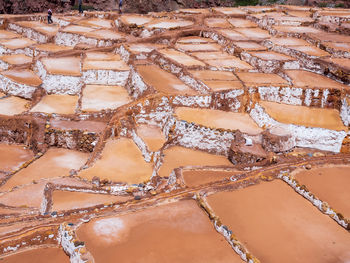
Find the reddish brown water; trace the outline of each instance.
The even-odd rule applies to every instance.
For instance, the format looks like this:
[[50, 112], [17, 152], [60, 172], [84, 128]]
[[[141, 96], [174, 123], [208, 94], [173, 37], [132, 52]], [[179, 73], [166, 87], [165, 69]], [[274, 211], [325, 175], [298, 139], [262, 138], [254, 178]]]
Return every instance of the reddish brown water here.
[[112, 139], [108, 140], [102, 152], [101, 157], [93, 166], [80, 172], [78, 176], [91, 180], [95, 175], [101, 179], [106, 179], [111, 180], [114, 182], [123, 182], [131, 184], [136, 183], [141, 183], [151, 178], [153, 169], [152, 164], [145, 162], [141, 152], [131, 139], [124, 138], [120, 138], [115, 140]]
[[156, 126], [150, 125], [139, 125], [137, 128], [137, 133], [146, 144], [149, 150], [152, 151], [157, 151], [163, 146], [166, 141], [166, 139], [160, 128]]
[[285, 183], [279, 180], [271, 182], [266, 182], [239, 190], [231, 192], [221, 192], [208, 197], [207, 199], [210, 205], [221, 219], [222, 223], [228, 226], [242, 243], [262, 262], [313, 262], [317, 263], [328, 262], [348, 262], [350, 259], [350, 237], [347, 231], [341, 227], [329, 217], [324, 215], [309, 202], [299, 195]]
[[261, 86], [287, 86], [288, 82], [277, 74], [260, 73], [256, 72], [237, 72], [237, 76], [244, 82], [246, 86], [252, 87]]
[[70, 262], [69, 257], [65, 254], [63, 250], [59, 248], [36, 248], [29, 250], [28, 250], [21, 252], [19, 252], [13, 255], [3, 258], [0, 257], [0, 260], [4, 260], [4, 262], [9, 263], [17, 263], [21, 262], [32, 263], [47, 263], [49, 258], [49, 263], [68, 263]]
[[[291, 79], [294, 85], [298, 87], [310, 87], [325, 88], [329, 88], [333, 87], [336, 88], [340, 88], [340, 89], [345, 87], [345, 85], [340, 84], [340, 83], [321, 75], [312, 72], [301, 70], [287, 70], [286, 72], [287, 74]], [[314, 80], [317, 79], [317, 81]]]
[[172, 94], [170, 95], [179, 94], [186, 94], [193, 95], [197, 93], [194, 90], [190, 88], [181, 81], [174, 75], [162, 69], [155, 65], [138, 65], [137, 68], [138, 72], [146, 83], [154, 88], [159, 92], [166, 94]]
[[324, 201], [328, 202], [328, 204], [337, 211], [342, 213], [345, 217], [350, 218], [350, 206], [349, 202], [350, 198], [350, 190], [349, 192], [350, 179], [349, 166], [328, 166], [324, 167], [314, 167], [310, 170], [300, 170], [295, 172], [294, 175], [301, 185], [306, 185], [309, 190], [319, 198]]
[[27, 85], [34, 86], [38, 86], [42, 84], [42, 81], [33, 71], [24, 69], [25, 70], [18, 70], [12, 69], [14, 70], [11, 70], [0, 72], [2, 75], [16, 82]]
[[14, 145], [0, 144], [0, 171], [5, 171], [3, 172], [14, 170], [27, 161], [31, 160], [34, 156], [33, 152], [30, 150], [21, 145]]
[[68, 210], [84, 208], [91, 207], [98, 205], [105, 204], [107, 205], [113, 203], [120, 202], [124, 202], [133, 198], [129, 196], [117, 196], [101, 194], [88, 193], [82, 192], [57, 191], [53, 191], [52, 198], [53, 203], [51, 211], [57, 211]]
[[241, 171], [235, 170], [237, 171], [232, 170], [228, 171], [220, 169], [221, 170], [209, 169], [205, 170], [200, 169], [202, 170], [184, 170], [182, 173], [185, 184], [189, 187], [194, 187], [210, 183], [217, 181], [222, 181], [220, 180], [228, 179], [232, 176], [234, 176], [242, 173]]
[[182, 52], [178, 51], [174, 49], [163, 49], [158, 51], [160, 52], [160, 53], [169, 58], [185, 66], [191, 67], [192, 66], [205, 66], [205, 64], [204, 63], [189, 56]]
[[105, 109], [115, 109], [132, 101], [129, 96], [128, 92], [123, 87], [117, 86], [90, 85], [86, 85], [83, 91], [82, 106], [82, 111], [99, 111]]
[[344, 126], [338, 111], [334, 109], [312, 108], [304, 106], [297, 106], [277, 103], [273, 102], [261, 101], [260, 103], [265, 109], [268, 114], [273, 118], [278, 121], [283, 123], [292, 124], [309, 127], [316, 127], [335, 130], [343, 130], [347, 132], [348, 128]]
[[119, 262], [153, 262], [199, 262], [217, 263], [220, 262], [241, 262], [240, 258], [230, 247], [223, 237], [215, 231], [207, 216], [198, 206], [195, 201], [189, 200], [160, 206], [125, 215], [96, 219], [80, 227], [77, 232], [79, 239], [84, 240], [88, 249], [94, 256], [96, 262], [115, 262], [116, 256]]
[[80, 68], [80, 58], [78, 57], [63, 57], [61, 58], [44, 58], [41, 60], [46, 69], [49, 74], [62, 75], [79, 76], [81, 75]]
[[7, 63], [13, 65], [18, 65], [30, 63], [34, 60], [32, 58], [23, 54], [13, 54], [11, 55], [6, 55], [0, 56], [0, 60], [2, 60]]
[[258, 126], [250, 117], [247, 113], [239, 113], [208, 109], [201, 109], [185, 107], [179, 107], [174, 111], [179, 119], [184, 120], [190, 123], [193, 122], [205, 126], [215, 128], [219, 128], [231, 130], [236, 130], [238, 129], [242, 132], [250, 134], [257, 134], [263, 131]]
[[11, 97], [0, 99], [0, 115], [4, 115], [11, 116], [15, 115], [20, 114], [27, 110], [27, 106], [29, 103], [29, 101], [18, 97], [11, 96]]
[[88, 154], [76, 151], [64, 149], [56, 148], [50, 148], [43, 156], [34, 162], [26, 168], [20, 171], [14, 175], [8, 180], [6, 184], [0, 187], [0, 191], [8, 190], [17, 185], [32, 183], [33, 180], [38, 180], [42, 178], [52, 178], [69, 175], [69, 171], [72, 169], [78, 169], [87, 161]]
[[193, 166], [232, 166], [232, 163], [224, 156], [212, 154], [203, 151], [186, 148], [178, 146], [173, 146], [163, 151], [164, 157], [163, 163], [158, 173], [162, 177], [168, 177], [172, 171], [174, 169], [178, 167]]
[[34, 106], [31, 110], [31, 112], [41, 112], [51, 114], [51, 113], [62, 114], [74, 114], [76, 109], [79, 97], [78, 96], [64, 95], [47, 95], [42, 98], [40, 102]]

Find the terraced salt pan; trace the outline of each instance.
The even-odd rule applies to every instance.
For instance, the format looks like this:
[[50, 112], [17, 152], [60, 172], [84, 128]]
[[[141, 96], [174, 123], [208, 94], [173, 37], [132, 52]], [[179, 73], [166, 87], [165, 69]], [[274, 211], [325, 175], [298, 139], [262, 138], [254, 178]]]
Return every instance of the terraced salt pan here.
[[90, 121], [86, 120], [82, 121], [74, 121], [58, 120], [52, 119], [54, 120], [50, 120], [50, 126], [55, 129], [68, 130], [81, 130], [91, 132], [101, 133], [105, 128], [106, 127], [106, 123], [105, 122], [95, 121]]
[[37, 52], [44, 53], [44, 54], [47, 53], [47, 54], [61, 52], [70, 50], [74, 49], [71, 47], [61, 46], [51, 43], [47, 43], [43, 44], [39, 44], [34, 47]]
[[87, 160], [88, 154], [76, 151], [66, 149], [58, 148], [50, 148], [42, 157], [38, 159], [27, 167], [23, 169], [11, 177], [4, 185], [0, 187], [0, 191], [5, 191], [10, 189], [16, 186], [25, 184], [29, 184], [33, 182], [33, 180], [39, 180], [43, 178], [54, 178], [62, 176], [68, 176], [71, 169], [79, 169]]
[[333, 42], [327, 42], [322, 44], [327, 48], [334, 49], [334, 50], [338, 50], [346, 52], [350, 52], [350, 43], [346, 43], [342, 42], [341, 43]]
[[25, 69], [20, 70], [12, 70], [4, 71], [0, 72], [0, 90], [8, 94], [19, 96], [26, 98], [31, 98], [37, 87], [41, 85], [42, 81], [33, 71]]
[[50, 247], [48, 248], [34, 248], [32, 249], [19, 252], [6, 257], [0, 257], [0, 259], [1, 259], [8, 263], [26, 262], [27, 263], [46, 263], [49, 258], [51, 263], [68, 263], [70, 262], [69, 257], [65, 254], [63, 250], [59, 248], [54, 248]]
[[350, 66], [349, 61], [350, 59], [348, 58], [335, 58], [332, 57], [328, 58], [321, 59], [323, 60], [334, 64], [339, 67], [346, 69], [344, 70], [350, 71]]
[[204, 81], [203, 81], [211, 90], [215, 92], [227, 90], [243, 89], [243, 86], [241, 82], [239, 81], [217, 81], [219, 80], [211, 81], [206, 80]]
[[90, 27], [81, 26], [77, 25], [70, 25], [68, 26], [63, 29], [60, 30], [63, 32], [64, 32], [76, 34], [82, 34], [93, 31], [94, 30], [95, 30], [94, 28]]
[[95, 27], [100, 28], [100, 27], [105, 28], [112, 28], [112, 20], [108, 20], [99, 18], [93, 18], [84, 20], [78, 22], [78, 24], [85, 26], [91, 27]]
[[215, 41], [209, 38], [206, 38], [194, 36], [190, 36], [186, 37], [178, 38], [177, 43], [182, 44], [201, 44], [214, 43]]
[[82, 103], [81, 107], [82, 111], [100, 111], [104, 109], [115, 109], [132, 101], [127, 92], [123, 87], [117, 86], [90, 85], [86, 85], [86, 86], [83, 90]]
[[155, 65], [140, 65], [136, 67], [138, 72], [142, 78], [145, 83], [153, 87], [157, 91], [166, 94], [176, 95], [177, 94], [186, 94], [193, 95], [198, 94], [194, 90], [190, 88], [181, 81], [175, 76], [173, 74], [169, 73]]
[[23, 112], [28, 110], [27, 106], [29, 105], [29, 101], [18, 97], [11, 96], [9, 97], [0, 99], [0, 115], [4, 115], [11, 116], [23, 113]]
[[6, 55], [0, 56], [0, 60], [8, 64], [13, 65], [21, 65], [25, 64], [32, 63], [33, 59], [30, 57], [23, 54], [15, 54], [11, 55]]
[[233, 26], [236, 28], [246, 28], [257, 27], [257, 25], [253, 22], [249, 20], [236, 18], [230, 18], [232, 19], [228, 19], [228, 22]]
[[168, 177], [175, 168], [189, 166], [232, 166], [232, 163], [224, 156], [212, 154], [203, 151], [186, 148], [179, 146], [173, 146], [168, 148], [163, 151], [164, 156], [163, 163], [158, 172], [161, 177]]
[[180, 20], [162, 19], [155, 19], [151, 22], [146, 24], [145, 27], [148, 29], [171, 29], [185, 27], [193, 25], [193, 23], [192, 21]]
[[273, 102], [261, 101], [260, 104], [271, 117], [277, 121], [282, 123], [298, 125], [308, 127], [315, 127], [333, 130], [341, 131], [341, 130], [345, 131], [349, 130], [343, 124], [338, 111], [334, 109], [326, 109], [314, 108], [303, 106], [297, 106], [277, 103]]
[[164, 46], [166, 45], [158, 44], [154, 44], [142, 43], [140, 44], [129, 44], [128, 47], [130, 51], [137, 54], [142, 53], [149, 53], [155, 50], [166, 47]]
[[248, 87], [253, 87], [272, 86], [276, 86], [278, 87], [283, 86], [287, 86], [288, 82], [277, 74], [266, 73], [252, 72], [238, 72], [236, 73], [240, 80]]
[[308, 87], [313, 88], [311, 87], [322, 88], [337, 88], [342, 89], [346, 87], [346, 86], [338, 82], [319, 74], [307, 71], [301, 70], [286, 70], [285, 72], [292, 81], [292, 82], [295, 87], [299, 87], [303, 88]]
[[228, 244], [221, 235], [216, 232], [207, 216], [198, 206], [195, 201], [187, 200], [155, 207], [120, 216], [113, 216], [95, 219], [86, 224], [84, 224], [78, 229], [77, 234], [79, 239], [84, 241], [88, 250], [93, 254], [97, 262], [113, 262], [116, 256], [119, 262], [188, 262], [192, 263], [197, 262], [211, 262], [215, 263], [224, 262], [241, 262], [239, 256], [234, 253]]
[[137, 134], [146, 144], [149, 150], [155, 152], [159, 150], [164, 144], [167, 140], [161, 129], [159, 127], [152, 125], [139, 125], [137, 128]]
[[129, 15], [128, 14], [120, 16], [121, 23], [122, 22], [129, 25], [136, 24], [134, 25], [140, 26], [148, 23], [152, 21], [153, 19], [154, 18], [140, 15]]
[[27, 38], [12, 38], [14, 39], [10, 39], [0, 40], [0, 47], [2, 46], [6, 48], [11, 50], [22, 49], [29, 47], [35, 44], [36, 44], [36, 42]]
[[217, 7], [212, 9], [216, 12], [217, 12], [230, 16], [237, 16], [237, 15], [241, 16], [246, 15], [246, 12], [239, 8]]
[[231, 192], [223, 192], [207, 197], [209, 204], [219, 218], [247, 248], [256, 257], [262, 262], [291, 262], [295, 263], [308, 261], [317, 263], [326, 262], [346, 262], [350, 259], [350, 255], [348, 247], [350, 246], [350, 238], [346, 230], [338, 226], [336, 222], [321, 213], [310, 203], [302, 197], [294, 192], [295, 191], [282, 181], [276, 180], [272, 182], [265, 182], [242, 189]]
[[220, 29], [219, 32], [224, 36], [234, 41], [248, 41], [250, 40], [249, 37], [246, 36], [234, 30], [226, 29]]
[[33, 152], [31, 150], [27, 149], [22, 145], [15, 145], [1, 144], [0, 142], [0, 171], [3, 172], [9, 172], [18, 168], [23, 164], [28, 161], [32, 159], [34, 156]]
[[221, 181], [225, 179], [230, 179], [228, 178], [233, 177], [236, 175], [242, 174], [242, 171], [235, 170], [211, 169], [200, 169], [198, 170], [183, 170], [182, 173], [183, 178], [186, 185], [186, 186], [191, 187], [195, 187], [217, 181]]
[[233, 57], [231, 57], [227, 59], [215, 59], [205, 60], [205, 62], [209, 64], [211, 66], [215, 67], [219, 69], [231, 69], [236, 71], [245, 70], [249, 70], [254, 68], [249, 64], [246, 62], [241, 60], [241, 59], [231, 56]]
[[232, 28], [232, 25], [224, 18], [206, 18], [204, 22], [206, 26], [214, 28]]
[[42, 98], [40, 102], [33, 107], [30, 111], [31, 112], [41, 112], [51, 114], [74, 114], [76, 109], [79, 98], [78, 96], [64, 95], [47, 95]]
[[240, 41], [242, 42], [233, 42], [233, 44], [238, 50], [251, 51], [260, 51], [267, 50], [267, 48], [257, 43], [253, 42], [244, 42]]
[[12, 31], [2, 30], [1, 28], [0, 33], [0, 37], [1, 41], [2, 39], [6, 39], [19, 38], [22, 36], [16, 33], [10, 32]]
[[83, 71], [92, 70], [106, 70], [123, 71], [127, 71], [131, 69], [129, 67], [124, 61], [120, 60], [88, 60], [88, 59], [84, 61], [83, 66]]
[[330, 54], [329, 53], [318, 48], [313, 46], [296, 46], [291, 49], [298, 51], [299, 51], [307, 55], [312, 56], [319, 57], [330, 56]]
[[350, 206], [348, 200], [350, 200], [350, 193], [349, 189], [350, 181], [349, 166], [325, 166], [323, 167], [314, 167], [310, 170], [298, 170], [293, 173], [294, 176], [301, 185], [305, 185], [310, 192], [317, 196], [320, 200], [325, 201], [334, 209], [339, 212], [343, 214], [346, 218], [350, 218]]
[[225, 52], [220, 51], [218, 52], [195, 52], [189, 53], [193, 56], [201, 60], [234, 60], [238, 58], [233, 56], [232, 56]]
[[51, 211], [57, 211], [77, 209], [81, 209], [98, 205], [115, 203], [124, 202], [129, 200], [133, 197], [127, 196], [117, 196], [104, 194], [100, 194], [81, 192], [77, 192], [65, 191], [55, 190], [52, 194], [52, 200], [53, 204], [52, 205]]
[[322, 31], [318, 32], [309, 34], [309, 37], [312, 39], [322, 43], [329, 42], [337, 42], [350, 43], [350, 36], [333, 33], [323, 32], [325, 31]]
[[90, 180], [95, 176], [101, 179], [106, 179], [115, 182], [122, 182], [130, 184], [139, 183], [149, 180], [152, 175], [153, 168], [151, 163], [146, 163], [139, 149], [131, 139], [123, 138], [113, 139], [108, 140], [101, 154], [101, 158], [97, 160], [93, 166], [84, 170], [79, 173], [80, 177]]
[[181, 64], [188, 67], [196, 66], [200, 66], [204, 67], [205, 65], [204, 63], [191, 57], [184, 53], [176, 50], [174, 49], [163, 49], [158, 51], [160, 52], [160, 53], [164, 55], [164, 56], [177, 62], [180, 64]]
[[260, 52], [250, 52], [251, 55], [260, 59], [270, 61], [268, 60], [286, 61], [295, 60], [294, 58], [283, 54], [272, 51], [262, 51]]
[[179, 107], [174, 110], [178, 119], [184, 120], [190, 123], [192, 122], [208, 127], [214, 128], [218, 128], [232, 130], [239, 130], [244, 133], [255, 135], [261, 133], [262, 129], [253, 121], [247, 113], [226, 112], [226, 111], [207, 109], [201, 109], [185, 107]]
[[[84, 35], [87, 37], [99, 39], [108, 40], [112, 40], [116, 41], [117, 40], [121, 40], [125, 38], [124, 34], [116, 32], [112, 30], [102, 29], [98, 30], [97, 30], [85, 33]], [[111, 46], [111, 44], [109, 44], [105, 46]], [[103, 46], [102, 44], [101, 46]]]
[[265, 39], [270, 37], [270, 35], [268, 32], [268, 31], [258, 28], [237, 28], [234, 30], [249, 38], [250, 39], [256, 40], [257, 39]]
[[175, 48], [186, 52], [207, 51], [219, 51], [221, 48], [221, 46], [215, 43], [201, 44], [203, 43], [195, 44], [183, 44], [177, 43], [175, 46]]
[[292, 38], [288, 37], [288, 38], [275, 37], [272, 37], [266, 41], [272, 42], [274, 45], [285, 46], [308, 46], [311, 44], [306, 41], [302, 39], [296, 38]]
[[194, 71], [190, 71], [190, 72], [193, 76], [202, 80], [217, 80], [221, 81], [225, 80], [230, 81], [238, 80], [236, 76], [231, 72], [225, 71], [220, 71], [202, 70], [192, 70]]
[[80, 67], [80, 58], [78, 57], [61, 57], [57, 58], [45, 58], [41, 59], [42, 62], [48, 73], [49, 74], [58, 75], [77, 76], [81, 76]]
[[320, 34], [324, 33], [320, 30], [312, 27], [308, 27], [298, 26], [300, 27], [292, 26], [274, 26], [273, 29], [274, 29], [278, 32], [277, 35], [290, 34], [294, 35], [297, 34]]

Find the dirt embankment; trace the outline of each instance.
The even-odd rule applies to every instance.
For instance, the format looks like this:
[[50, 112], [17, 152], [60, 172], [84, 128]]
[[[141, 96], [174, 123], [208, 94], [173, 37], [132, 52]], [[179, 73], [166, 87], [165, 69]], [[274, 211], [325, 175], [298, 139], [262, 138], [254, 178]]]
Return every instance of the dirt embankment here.
[[[142, 0], [123, 0], [124, 4], [123, 6], [124, 12], [145, 13], [153, 11], [154, 12], [175, 10], [179, 8], [192, 8], [222, 6], [233, 6], [236, 2], [232, 0], [207, 0], [203, 1], [195, 0], [154, 0], [150, 1]], [[40, 12], [45, 12], [50, 8], [56, 12], [61, 12], [71, 10], [73, 6], [77, 6], [78, 0], [34, 0], [36, 1], [28, 0], [0, 0], [0, 13], [14, 14], [18, 14]], [[82, 4], [88, 7], [92, 7], [97, 10], [109, 11], [117, 8], [117, 4], [120, 0], [84, 0]]]

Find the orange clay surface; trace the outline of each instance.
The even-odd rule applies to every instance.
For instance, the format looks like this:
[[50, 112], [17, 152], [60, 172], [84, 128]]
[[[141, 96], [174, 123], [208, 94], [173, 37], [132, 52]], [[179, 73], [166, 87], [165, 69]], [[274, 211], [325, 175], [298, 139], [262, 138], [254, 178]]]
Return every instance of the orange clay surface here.
[[7, 263], [16, 263], [20, 262], [33, 263], [46, 263], [49, 258], [51, 263], [68, 263], [70, 262], [69, 257], [65, 254], [63, 250], [59, 248], [54, 248], [48, 247], [50, 248], [35, 248], [21, 252], [19, 252], [13, 255], [3, 258], [2, 259], [0, 255], [0, 259], [4, 260]]
[[295, 263], [308, 261], [317, 263], [328, 262], [347, 262], [350, 258], [350, 237], [346, 230], [339, 227], [335, 221], [319, 212], [320, 211], [298, 194], [284, 182], [277, 180], [271, 182], [266, 182], [243, 189], [230, 192], [222, 192], [207, 197], [208, 202], [214, 211], [221, 219], [222, 223], [226, 225], [241, 242], [262, 262], [291, 262]]
[[188, 170], [183, 170], [182, 173], [185, 185], [189, 187], [194, 187], [202, 185], [211, 183], [217, 181], [221, 181], [225, 179], [229, 180], [231, 176], [232, 177], [236, 177], [234, 176], [240, 174], [244, 173], [242, 171], [234, 170], [229, 170], [217, 169], [211, 168], [213, 169]]
[[22, 112], [27, 111], [26, 105], [27, 106], [29, 102], [28, 100], [22, 99], [18, 97], [11, 96], [11, 97], [0, 99], [0, 115], [6, 115], [10, 116], [22, 113]]
[[163, 151], [164, 157], [163, 163], [158, 173], [162, 177], [168, 177], [172, 171], [174, 169], [178, 167], [195, 166], [232, 166], [232, 163], [224, 156], [212, 154], [203, 151], [186, 148], [178, 146], [174, 146], [169, 148], [168, 148]]
[[87, 154], [80, 152], [66, 149], [50, 148], [44, 155], [27, 167], [23, 169], [11, 177], [6, 183], [6, 184], [0, 187], [0, 191], [8, 190], [17, 185], [21, 185], [30, 183], [34, 180], [38, 180], [42, 178], [53, 178], [63, 176], [68, 176], [71, 169], [78, 169], [86, 162], [87, 158]]
[[166, 141], [166, 139], [160, 128], [156, 126], [152, 125], [139, 125], [137, 128], [137, 133], [140, 137], [146, 144], [150, 151], [157, 151], [163, 146]]
[[174, 111], [179, 119], [184, 120], [190, 123], [193, 122], [205, 126], [214, 128], [218, 128], [231, 130], [235, 130], [239, 129], [241, 132], [251, 134], [257, 134], [263, 131], [258, 127], [256, 123], [252, 120], [248, 114], [244, 113], [239, 113], [208, 109], [199, 109], [184, 107], [179, 107]]
[[350, 179], [349, 166], [327, 166], [323, 167], [316, 167], [309, 170], [302, 170], [294, 172], [294, 176], [301, 185], [306, 185], [308, 190], [310, 191], [323, 201], [325, 201], [333, 208], [337, 211], [343, 214], [345, 217], [350, 218], [350, 205], [348, 201], [350, 200], [350, 192], [348, 191], [348, 187], [350, 184]]
[[102, 179], [107, 179], [116, 182], [123, 182], [131, 184], [136, 183], [140, 183], [147, 180], [151, 177], [153, 169], [151, 163], [147, 163], [143, 158], [141, 151], [139, 149], [131, 139], [123, 138], [112, 139], [107, 142], [101, 154], [101, 158], [94, 163], [93, 166], [80, 172], [78, 176], [91, 180], [95, 176], [96, 176]]
[[78, 96], [64, 95], [45, 95], [47, 96], [43, 97], [41, 101], [31, 109], [31, 112], [41, 112], [45, 113], [68, 114], [74, 114], [76, 109], [79, 97]]
[[86, 242], [87, 249], [93, 254], [96, 262], [115, 262], [115, 258], [118, 257], [118, 262], [142, 262], [146, 263], [151, 262], [210, 262], [214, 263], [223, 262], [242, 262], [238, 255], [234, 253], [223, 237], [216, 232], [204, 212], [200, 210], [198, 206], [194, 201], [188, 200], [150, 208], [126, 215], [101, 218], [93, 220], [88, 223], [81, 226], [77, 232], [78, 237]]
[[31, 150], [27, 149], [22, 145], [14, 145], [0, 144], [0, 171], [10, 171], [20, 167], [20, 165], [30, 160], [34, 157], [33, 153]]
[[309, 108], [311, 107], [281, 104], [273, 102], [261, 101], [260, 103], [271, 117], [280, 122], [288, 124], [293, 124], [302, 126], [313, 127], [326, 128], [324, 129], [342, 130], [347, 131], [347, 127], [344, 126], [337, 110], [333, 109]]

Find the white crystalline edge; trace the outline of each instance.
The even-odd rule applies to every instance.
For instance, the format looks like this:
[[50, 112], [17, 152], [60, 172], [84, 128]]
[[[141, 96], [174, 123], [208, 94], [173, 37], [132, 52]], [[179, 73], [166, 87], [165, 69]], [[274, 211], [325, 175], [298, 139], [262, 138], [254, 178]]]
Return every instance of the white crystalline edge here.
[[227, 155], [232, 141], [235, 138], [234, 133], [228, 132], [221, 132], [204, 127], [200, 127], [194, 124], [183, 121], [176, 120], [175, 125], [175, 129], [174, 133], [176, 136], [176, 140], [179, 145], [189, 148], [196, 148], [225, 155]]
[[183, 106], [187, 106], [189, 107], [193, 106], [197, 106], [201, 108], [209, 108], [210, 105], [212, 101], [212, 99], [211, 95], [201, 96], [185, 96], [177, 95], [179, 96], [175, 96], [172, 103], [175, 105]]
[[78, 44], [86, 44], [91, 46], [104, 47], [108, 47], [113, 45], [115, 43], [111, 40], [105, 40], [87, 37], [77, 34], [62, 32], [58, 32], [55, 37], [55, 42], [57, 45], [61, 45], [73, 47]]
[[132, 138], [135, 144], [140, 150], [143, 156], [145, 161], [149, 163], [151, 161], [152, 153], [148, 148], [145, 142], [139, 137], [135, 131], [136, 130], [132, 130], [131, 135], [132, 133]]
[[22, 35], [39, 43], [47, 43], [48, 41], [48, 37], [45, 35], [38, 32], [31, 28], [28, 28], [17, 25], [18, 24], [9, 23], [8, 28]]
[[123, 46], [125, 45], [121, 45], [120, 47], [115, 49], [115, 53], [120, 55], [123, 60], [125, 63], [129, 63], [130, 57], [130, 52]]
[[83, 82], [82, 82], [80, 77], [70, 76], [59, 75], [55, 75], [47, 74], [43, 81], [42, 87], [50, 94], [61, 94], [76, 95], [80, 94], [81, 89], [83, 85]]
[[320, 150], [336, 152], [336, 153], [340, 152], [343, 140], [346, 136], [346, 132], [342, 131], [337, 131], [321, 128], [312, 128], [290, 124], [286, 124], [280, 123], [271, 118], [259, 104], [255, 104], [255, 107], [251, 110], [250, 115], [255, 122], [261, 127], [265, 126], [270, 128], [275, 126], [281, 127], [292, 134], [295, 138], [296, 146], [301, 147], [306, 147], [318, 149]]
[[32, 96], [36, 89], [36, 87], [34, 87], [23, 84], [18, 83], [11, 80], [2, 75], [0, 75], [0, 91], [1, 91], [7, 94], [22, 97], [28, 99], [32, 98]]
[[[61, 224], [58, 231], [58, 238], [59, 242], [64, 250], [70, 257], [70, 262], [73, 263], [85, 263], [86, 261], [82, 259], [82, 256], [79, 248], [77, 249], [74, 244], [73, 240], [75, 239], [75, 234], [71, 229], [70, 231], [62, 224]], [[70, 234], [72, 233], [73, 235]]]
[[1, 60], [0, 61], [0, 70], [7, 70], [9, 68], [9, 64]]
[[332, 217], [337, 223], [345, 228], [347, 228], [348, 225], [345, 220], [341, 220], [336, 214], [336, 212], [332, 209], [328, 207], [327, 211], [323, 211], [322, 207], [323, 201], [315, 197], [311, 192], [301, 189], [301, 187], [297, 185], [296, 181], [294, 181], [291, 177], [284, 175], [282, 173], [278, 176], [289, 185], [298, 193], [308, 200], [322, 212]]
[[132, 91], [134, 100], [135, 99], [138, 99], [148, 88], [148, 87], [144, 82], [141, 77], [131, 65], [130, 77], [131, 75], [131, 85], [129, 85], [129, 88], [133, 89]]
[[263, 87], [258, 87], [258, 91], [261, 98], [263, 100], [288, 104], [293, 105], [302, 105], [302, 100], [303, 90], [300, 88], [281, 87], [271, 86], [261, 86]]
[[88, 70], [83, 72], [82, 79], [84, 80], [85, 84], [89, 84], [110, 85], [115, 85], [124, 86], [126, 83], [129, 76], [130, 71], [125, 71], [103, 70]]
[[348, 105], [346, 98], [343, 98], [341, 107], [340, 112], [340, 116], [345, 126], [348, 126], [350, 122], [350, 105]]

